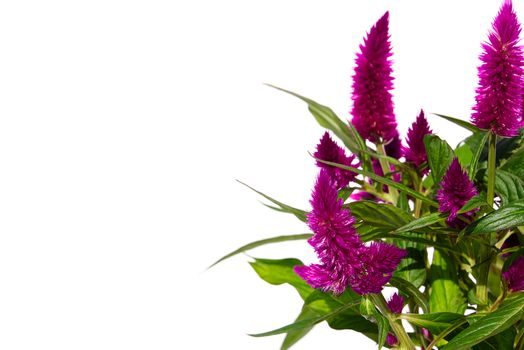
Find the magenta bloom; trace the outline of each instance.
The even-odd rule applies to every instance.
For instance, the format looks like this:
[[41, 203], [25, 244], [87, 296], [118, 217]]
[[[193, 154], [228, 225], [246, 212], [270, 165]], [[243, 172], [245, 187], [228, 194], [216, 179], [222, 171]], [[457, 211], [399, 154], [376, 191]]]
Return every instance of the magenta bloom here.
[[357, 54], [355, 73], [353, 77], [353, 96], [352, 123], [363, 138], [375, 143], [382, 142], [387, 143], [398, 135], [391, 93], [393, 86], [392, 70], [390, 56], [392, 56], [388, 32], [389, 14], [387, 11], [371, 29], [360, 48], [361, 52]]
[[[407, 163], [412, 163], [416, 167], [418, 167], [427, 161], [427, 156], [424, 141], [424, 135], [432, 134], [432, 130], [429, 127], [429, 125], [425, 117], [423, 110], [421, 110], [416, 120], [408, 131], [407, 137], [406, 139], [407, 147], [403, 147], [403, 152]], [[427, 173], [430, 169], [426, 169], [423, 173]]]
[[399, 159], [402, 155], [402, 144], [398, 132], [395, 130], [396, 133], [392, 139], [389, 143], [385, 145], [385, 150], [387, 155], [394, 158]]
[[[345, 151], [332, 140], [328, 132], [325, 132], [318, 145], [314, 156], [319, 159], [344, 165], [349, 166], [356, 167], [360, 166], [357, 160], [355, 163], [355, 155], [346, 156]], [[353, 172], [339, 168], [317, 161], [317, 166], [327, 170], [330, 176], [335, 180], [338, 189], [345, 187], [352, 181], [354, 180], [357, 174]]]
[[391, 312], [398, 314], [402, 313], [402, 310], [404, 306], [404, 298], [400, 295], [398, 293], [394, 293], [391, 297], [387, 302], [387, 304]]
[[390, 332], [387, 334], [386, 341], [387, 345], [391, 347], [392, 347], [398, 344], [398, 340], [395, 335]]
[[[477, 191], [473, 183], [469, 178], [467, 174], [461, 167], [457, 158], [454, 158], [451, 164], [443, 178], [440, 184], [440, 188], [437, 193], [436, 197], [439, 203], [439, 211], [445, 213], [449, 213], [447, 221], [451, 226], [461, 228], [466, 224], [457, 218], [457, 212], [472, 198], [477, 195]], [[467, 218], [471, 218], [475, 211], [471, 211], [463, 214]]]
[[489, 34], [488, 41], [481, 46], [484, 50], [480, 57], [482, 64], [478, 69], [479, 79], [479, 86], [476, 91], [476, 104], [471, 120], [478, 128], [490, 129], [498, 135], [509, 137], [517, 135], [522, 122], [522, 114], [523, 68], [524, 60], [522, 48], [519, 44], [519, 36], [521, 28], [516, 15], [513, 9], [511, 1], [506, 0], [502, 6], [492, 25], [493, 29]]
[[407, 251], [381, 241], [371, 243], [371, 245], [362, 247], [359, 251], [359, 264], [354, 266], [354, 272], [350, 279], [350, 283], [353, 290], [360, 294], [380, 293], [383, 287], [391, 278], [393, 273], [402, 259], [407, 256]]
[[502, 275], [507, 284], [509, 290], [515, 292], [524, 290], [524, 256], [519, 256], [511, 265]]
[[308, 216], [308, 224], [315, 234], [308, 241], [314, 248], [321, 262], [310, 266], [296, 266], [294, 271], [314, 288], [319, 288], [325, 291], [331, 291], [336, 294], [342, 293], [347, 287], [355, 265], [358, 264], [358, 252], [363, 244], [353, 226], [355, 220], [350, 214], [349, 210], [342, 208], [343, 201], [337, 197], [337, 185], [326, 170], [322, 169], [316, 182], [311, 201], [313, 209]]
[[312, 287], [339, 294], [349, 286], [356, 292], [360, 294], [379, 293], [384, 285], [388, 282], [401, 259], [406, 256], [406, 251], [380, 241], [371, 243], [368, 247], [364, 245], [353, 226], [355, 220], [347, 209], [343, 209], [343, 201], [338, 198], [336, 183], [325, 169], [321, 169], [314, 188], [311, 203], [313, 208], [308, 217], [308, 224], [315, 234], [307, 241], [313, 246], [321, 263], [308, 266], [295, 266], [294, 271]]

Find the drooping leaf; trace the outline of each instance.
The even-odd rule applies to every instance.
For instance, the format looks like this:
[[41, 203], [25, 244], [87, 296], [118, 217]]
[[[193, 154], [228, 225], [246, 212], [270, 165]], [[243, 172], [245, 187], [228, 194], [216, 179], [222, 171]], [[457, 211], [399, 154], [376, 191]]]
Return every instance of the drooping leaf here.
[[208, 268], [210, 268], [227, 259], [244, 252], [267, 244], [299, 240], [304, 240], [308, 239], [313, 235], [310, 233], [304, 233], [306, 234], [287, 235], [279, 236], [252, 242], [241, 247], [233, 251], [219, 259]]
[[259, 191], [242, 182], [237, 180], [240, 183], [273, 203], [278, 206], [280, 206], [278, 210], [283, 212], [288, 213], [295, 215], [298, 219], [304, 222], [308, 221], [307, 220], [307, 212], [287, 205], [270, 197]]
[[482, 234], [495, 232], [514, 227], [524, 225], [524, 201], [522, 200], [510, 204], [490, 213], [487, 215], [474, 222], [466, 229], [466, 233], [471, 234]]
[[287, 90], [268, 84], [266, 85], [289, 94], [298, 98], [306, 103], [310, 112], [315, 118], [319, 125], [332, 131], [344, 144], [352, 153], [358, 154], [360, 150], [360, 145], [358, 140], [356, 140], [354, 134], [350, 132], [349, 126], [345, 123], [328, 107], [320, 104], [308, 98]]
[[472, 132], [477, 132], [481, 130], [482, 129], [480, 129], [474, 125], [466, 121], [452, 117], [443, 115], [441, 114], [431, 113], [439, 117], [447, 120], [468, 130]]
[[[311, 326], [293, 330], [288, 331], [281, 346], [280, 350], [286, 350], [290, 348], [306, 335], [312, 330], [314, 326]], [[294, 323], [321, 316], [317, 312], [306, 306], [304, 306], [296, 319]]]
[[459, 320], [463, 319], [465, 317], [461, 314], [448, 312], [436, 312], [438, 313], [420, 314], [412, 314], [410, 313], [401, 315], [401, 318], [417, 326], [425, 328], [429, 330], [432, 334], [437, 334], [445, 330], [453, 324]]
[[431, 171], [432, 176], [435, 184], [439, 183], [449, 167], [453, 159], [454, 154], [452, 149], [447, 142], [441, 139], [438, 136], [431, 134], [424, 136], [424, 142], [426, 149], [429, 164]]
[[432, 313], [437, 312], [447, 312], [463, 314], [467, 306], [467, 302], [463, 292], [459, 287], [458, 278], [455, 262], [445, 253], [435, 248], [432, 264], [430, 270], [430, 279], [432, 282], [430, 288], [429, 306]]
[[304, 300], [312, 293], [316, 290], [312, 288], [295, 273], [293, 269], [296, 265], [304, 265], [300, 260], [291, 258], [287, 259], [274, 260], [270, 259], [257, 259], [250, 263], [250, 264], [257, 274], [261, 278], [268, 283], [275, 285], [279, 285], [287, 283], [293, 286]]
[[502, 304], [500, 308], [479, 319], [457, 335], [444, 346], [441, 350], [457, 350], [468, 349], [473, 346], [480, 343], [489, 338], [504, 331], [520, 320], [524, 312], [524, 293], [520, 292], [515, 294], [509, 298]]
[[524, 178], [524, 145], [523, 145], [509, 157], [506, 161], [501, 167], [501, 169], [510, 173], [520, 178]]

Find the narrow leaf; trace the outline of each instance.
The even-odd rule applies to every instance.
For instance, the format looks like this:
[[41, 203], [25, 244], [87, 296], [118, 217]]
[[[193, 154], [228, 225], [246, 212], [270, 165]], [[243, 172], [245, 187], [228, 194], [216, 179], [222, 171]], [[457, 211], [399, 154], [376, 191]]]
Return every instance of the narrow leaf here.
[[445, 119], [468, 130], [472, 132], [477, 132], [482, 130], [480, 129], [474, 125], [466, 121], [452, 117], [443, 115], [441, 114], [432, 113], [432, 114], [444, 119]]
[[[281, 346], [280, 350], [286, 350], [295, 344], [312, 330], [314, 326], [306, 327], [300, 329], [292, 330], [288, 331], [284, 340]], [[314, 318], [319, 316], [318, 313], [304, 305], [304, 306], [294, 323], [309, 319]]]
[[422, 228], [424, 228], [443, 221], [446, 219], [446, 215], [436, 212], [419, 218], [414, 220], [392, 232], [393, 233], [399, 233], [416, 231]]
[[466, 229], [466, 233], [473, 234], [482, 234], [495, 232], [518, 226], [524, 225], [524, 201], [518, 201], [503, 207], [485, 216], [474, 222]]
[[208, 267], [210, 268], [225, 260], [245, 251], [249, 250], [268, 244], [282, 242], [308, 239], [313, 235], [310, 233], [304, 233], [306, 234], [286, 235], [280, 236], [264, 239], [247, 244], [224, 256]]
[[430, 279], [432, 282], [430, 290], [429, 304], [431, 312], [449, 312], [463, 314], [467, 306], [467, 301], [458, 283], [458, 275], [454, 261], [446, 254], [437, 249], [434, 251], [432, 264], [430, 270]]
[[479, 144], [473, 149], [472, 150], [473, 153], [471, 161], [468, 168], [468, 172], [470, 179], [475, 179], [476, 174], [479, 160], [489, 135], [489, 133], [487, 132], [482, 132], [483, 136], [481, 139]]
[[270, 197], [259, 191], [242, 182], [238, 180], [237, 180], [239, 183], [247, 187], [258, 194], [275, 204], [279, 206], [281, 210], [280, 211], [288, 213], [295, 215], [298, 219], [304, 222], [308, 221], [307, 220], [307, 212], [287, 205]]
[[462, 314], [446, 312], [436, 312], [438, 313], [420, 314], [413, 314], [409, 313], [400, 315], [401, 318], [417, 326], [422, 327], [428, 329], [431, 333], [436, 334], [440, 333], [445, 330], [453, 324], [459, 320], [463, 319], [464, 317]]

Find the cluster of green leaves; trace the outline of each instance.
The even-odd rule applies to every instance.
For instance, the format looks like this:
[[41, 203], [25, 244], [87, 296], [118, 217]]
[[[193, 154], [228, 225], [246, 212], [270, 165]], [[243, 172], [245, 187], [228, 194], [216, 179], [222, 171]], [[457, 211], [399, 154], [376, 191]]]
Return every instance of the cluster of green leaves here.
[[[353, 188], [342, 189], [339, 194], [357, 221], [355, 226], [363, 241], [385, 240], [407, 250], [409, 256], [403, 260], [389, 284], [397, 289], [407, 301], [407, 312], [400, 315], [386, 315], [371, 298], [359, 295], [348, 289], [343, 295], [336, 296], [311, 288], [293, 272], [293, 267], [303, 263], [296, 259], [269, 260], [256, 258], [250, 264], [261, 279], [273, 285], [288, 284], [295, 288], [304, 303], [293, 323], [271, 331], [252, 335], [258, 337], [286, 333], [281, 349], [287, 349], [303, 337], [317, 324], [326, 321], [332, 329], [348, 329], [362, 333], [383, 347], [392, 322], [400, 319], [410, 323], [415, 331], [409, 334], [415, 345], [446, 350], [469, 349], [524, 349], [524, 293], [508, 291], [501, 277], [505, 257], [509, 254], [521, 254], [522, 249], [501, 250], [502, 244], [509, 235], [521, 235], [524, 223], [524, 133], [517, 137], [497, 141], [497, 148], [495, 188], [496, 200], [494, 208], [488, 205], [486, 199], [488, 147], [486, 143], [490, 134], [465, 121], [442, 115], [436, 115], [468, 130], [471, 134], [454, 149], [444, 140], [435, 135], [426, 135], [425, 142], [428, 159], [429, 175], [421, 177], [421, 171], [397, 160], [378, 153], [364, 142], [352, 125], [341, 120], [331, 109], [303, 96], [283, 90], [305, 102], [318, 123], [338, 137], [350, 152], [358, 156], [363, 166], [357, 169], [325, 161], [329, 165], [351, 170], [362, 176], [361, 187], [382, 199], [381, 203], [370, 201], [347, 201]], [[458, 159], [480, 192], [462, 208], [460, 214], [476, 209], [474, 219], [462, 230], [450, 227], [446, 223], [447, 214], [439, 212], [435, 196], [441, 180], [454, 157]], [[237, 254], [266, 244], [307, 239], [313, 234], [305, 233], [265, 239], [245, 245], [220, 259], [215, 264]], [[370, 165], [370, 158], [382, 159], [393, 165], [402, 175], [402, 181], [395, 181], [391, 175], [379, 176], [374, 173]], [[271, 203], [268, 207], [277, 211], [291, 214], [303, 222], [307, 222], [307, 212], [282, 203], [248, 186]], [[481, 301], [476, 288], [482, 271], [488, 274], [488, 301]], [[398, 192], [398, 197], [394, 198], [381, 189], [384, 185]], [[428, 338], [423, 330], [428, 330], [432, 336]]]

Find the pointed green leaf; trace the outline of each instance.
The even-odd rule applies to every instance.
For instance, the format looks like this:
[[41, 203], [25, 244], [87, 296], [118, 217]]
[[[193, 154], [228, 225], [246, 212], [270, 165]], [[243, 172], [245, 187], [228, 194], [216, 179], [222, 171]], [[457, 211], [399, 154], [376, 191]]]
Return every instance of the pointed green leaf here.
[[468, 130], [472, 132], [477, 132], [482, 130], [480, 129], [474, 125], [466, 121], [452, 117], [443, 115], [441, 114], [432, 113], [432, 114], [444, 119], [445, 119]]
[[396, 233], [411, 232], [419, 230], [419, 229], [427, 227], [445, 220], [447, 216], [438, 212], [435, 212], [419, 218], [414, 220], [392, 232], [392, 233]]
[[414, 325], [428, 329], [431, 333], [436, 334], [440, 333], [445, 330], [453, 324], [465, 317], [461, 314], [446, 312], [436, 312], [438, 313], [420, 314], [401, 314], [400, 317]]
[[[314, 326], [305, 327], [300, 329], [291, 330], [287, 332], [286, 336], [281, 346], [280, 350], [286, 350], [290, 348], [306, 335], [312, 330]], [[305, 305], [296, 319], [294, 323], [317, 317], [319, 317], [319, 314], [310, 308]]]
[[[407, 240], [391, 239], [386, 241], [394, 245], [407, 251], [408, 255], [403, 259], [401, 261], [394, 272], [393, 276], [398, 277], [413, 285], [417, 288], [421, 286], [426, 281], [426, 268], [425, 264], [426, 258], [426, 247], [412, 240]], [[404, 235], [416, 237], [419, 234], [409, 232]]]
[[437, 136], [433, 134], [424, 136], [424, 142], [427, 154], [429, 166], [430, 166], [432, 176], [435, 184], [440, 183], [441, 179], [449, 167], [453, 159], [454, 155], [453, 151], [447, 142], [441, 139]]
[[474, 222], [466, 229], [466, 233], [471, 234], [485, 234], [507, 229], [518, 226], [524, 225], [524, 201], [521, 200], [505, 206], [495, 211], [494, 211]]
[[486, 201], [485, 195], [484, 193], [482, 194], [474, 197], [467, 202], [458, 212], [459, 214], [468, 212], [475, 209], [485, 206], [489, 206], [488, 205]]
[[313, 235], [310, 233], [304, 233], [306, 234], [286, 235], [280, 236], [264, 239], [247, 244], [224, 256], [208, 267], [210, 268], [227, 259], [236, 255], [244, 252], [267, 244], [283, 242], [289, 241], [302, 240], [308, 239]]
[[238, 180], [237, 180], [239, 183], [247, 187], [258, 194], [280, 207], [278, 210], [284, 212], [289, 213], [294, 215], [300, 220], [304, 222], [308, 221], [307, 220], [307, 212], [287, 205], [272, 198], [257, 190], [242, 182]]
[[469, 162], [468, 172], [470, 179], [475, 179], [476, 174], [479, 160], [485, 145], [488, 138], [489, 134], [488, 132], [483, 132], [481, 133], [482, 137], [479, 142], [472, 150], [472, 157], [470, 163]]
[[496, 171], [495, 186], [495, 192], [501, 197], [503, 205], [507, 205], [507, 204], [521, 200], [524, 200], [524, 181], [517, 176], [511, 173], [499, 169]]
[[441, 350], [458, 350], [467, 349], [495, 335], [504, 331], [520, 320], [524, 312], [524, 293], [520, 292], [513, 295], [504, 302], [499, 309], [486, 315], [475, 322], [452, 339]]
[[397, 277], [392, 277], [389, 283], [401, 291], [409, 295], [415, 302], [423, 311], [425, 313], [429, 313], [429, 307], [428, 302], [425, 296], [411, 283], [401, 278]]

